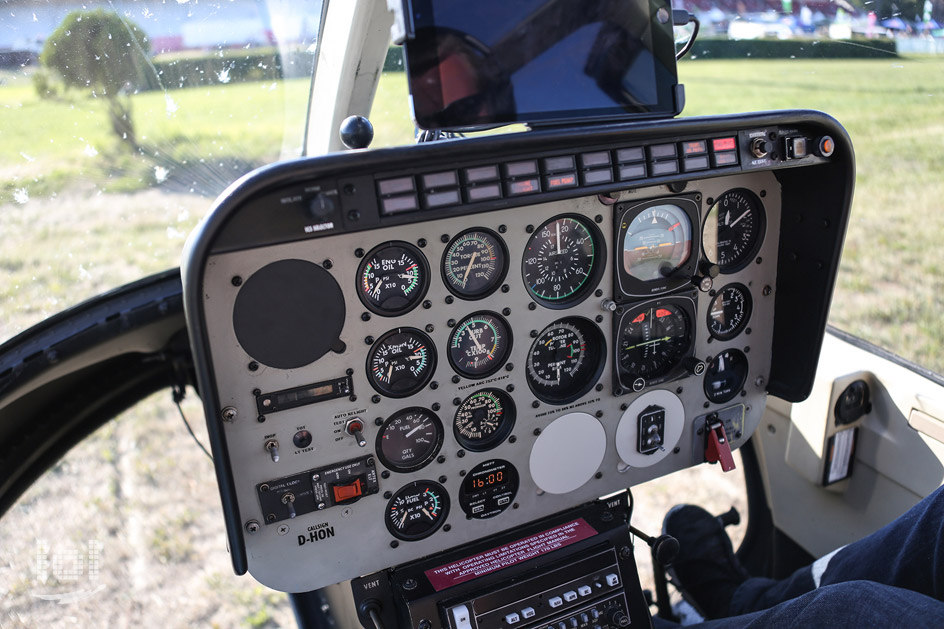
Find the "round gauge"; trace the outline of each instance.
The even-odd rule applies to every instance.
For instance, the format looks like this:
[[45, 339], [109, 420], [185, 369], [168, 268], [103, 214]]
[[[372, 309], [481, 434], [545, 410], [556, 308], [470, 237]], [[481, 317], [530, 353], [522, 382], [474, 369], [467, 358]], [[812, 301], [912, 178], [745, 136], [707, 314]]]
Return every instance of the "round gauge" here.
[[548, 326], [535, 338], [527, 357], [527, 380], [532, 391], [539, 399], [552, 404], [562, 404], [575, 400], [590, 390], [602, 371], [605, 342], [602, 334], [595, 324], [586, 319], [575, 317], [569, 317], [556, 321]]
[[752, 309], [752, 299], [749, 291], [743, 284], [728, 284], [720, 289], [710, 303], [708, 311], [708, 327], [712, 336], [720, 340], [728, 340], [737, 336], [746, 325], [750, 317]]
[[709, 363], [704, 376], [704, 389], [706, 397], [713, 403], [724, 403], [736, 397], [743, 388], [748, 376], [748, 362], [744, 353], [736, 349], [727, 349], [720, 353]]
[[461, 403], [456, 412], [454, 423], [454, 434], [457, 441], [462, 447], [468, 450], [481, 452], [495, 447], [504, 441], [514, 426], [516, 415], [516, 409], [510, 396], [500, 389], [483, 389], [472, 394]]
[[692, 224], [687, 212], [675, 204], [661, 204], [645, 208], [632, 219], [626, 228], [622, 243], [624, 271], [630, 276], [640, 281], [661, 280], [669, 276], [688, 260], [692, 250]]
[[413, 407], [399, 411], [391, 416], [382, 425], [376, 438], [376, 450], [379, 458], [383, 465], [398, 472], [414, 471], [423, 467], [434, 459], [443, 442], [443, 428], [439, 419], [433, 412], [423, 408]]
[[718, 265], [722, 272], [732, 272], [744, 267], [753, 257], [760, 246], [766, 223], [763, 205], [758, 197], [751, 191], [744, 189], [735, 189], [724, 193], [709, 210], [703, 230], [703, 246], [706, 258], [711, 262]]
[[388, 502], [385, 521], [388, 531], [400, 540], [409, 541], [420, 540], [434, 533], [444, 522], [448, 514], [450, 504], [447, 491], [438, 483], [426, 480], [419, 480], [406, 485], [397, 491]]
[[446, 286], [451, 292], [461, 298], [469, 300], [483, 298], [496, 290], [503, 280], [507, 271], [507, 251], [501, 238], [492, 231], [481, 228], [475, 228], [463, 232], [450, 241], [443, 256], [442, 271]]
[[497, 516], [511, 505], [516, 495], [519, 485], [519, 476], [514, 466], [506, 460], [494, 459], [476, 465], [464, 478], [459, 491], [459, 504], [469, 519], [486, 519]]
[[505, 362], [510, 352], [512, 339], [509, 325], [497, 314], [483, 311], [468, 316], [455, 326], [449, 338], [448, 357], [451, 365], [459, 374], [471, 378], [483, 378], [497, 371]]
[[426, 334], [414, 328], [397, 328], [386, 333], [375, 342], [368, 354], [367, 365], [368, 375], [371, 385], [379, 392], [389, 397], [400, 398], [412, 395], [424, 388], [431, 378], [436, 366], [436, 352], [432, 341]]
[[382, 316], [395, 316], [403, 314], [413, 309], [425, 295], [429, 280], [429, 270], [425, 258], [417, 248], [405, 242], [391, 242], [380, 245], [369, 252], [359, 266], [357, 282], [358, 295], [365, 306], [373, 312]]
[[632, 383], [639, 377], [650, 384], [671, 373], [691, 350], [693, 337], [690, 316], [678, 303], [660, 302], [629, 310], [622, 319], [618, 339], [618, 361], [620, 369], [625, 373], [624, 383]]
[[562, 216], [549, 221], [533, 232], [527, 244], [522, 261], [523, 280], [529, 292], [538, 303], [551, 308], [563, 308], [579, 302], [596, 286], [603, 268], [605, 253], [599, 243], [601, 238], [595, 225], [583, 217], [575, 216]]

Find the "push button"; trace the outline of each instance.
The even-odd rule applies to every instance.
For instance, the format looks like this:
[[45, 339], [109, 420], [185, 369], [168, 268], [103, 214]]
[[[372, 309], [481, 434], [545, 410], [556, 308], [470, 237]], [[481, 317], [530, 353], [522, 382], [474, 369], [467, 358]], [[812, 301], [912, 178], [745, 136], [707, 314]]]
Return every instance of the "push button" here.
[[526, 607], [521, 610], [521, 614], [523, 618], [528, 619], [533, 618], [536, 614], [535, 610], [531, 607]]
[[619, 579], [618, 575], [614, 573], [611, 573], [605, 576], [605, 580], [608, 586], [614, 587], [619, 585]]
[[578, 588], [578, 594], [582, 597], [588, 596], [592, 593], [592, 589], [588, 586], [587, 585], [583, 585]]
[[517, 624], [520, 620], [519, 613], [513, 612], [506, 615], [504, 619], [506, 624], [511, 625]]
[[563, 597], [565, 601], [570, 602], [571, 602], [577, 599], [578, 597], [577, 593], [574, 591], [568, 591], [563, 593]]
[[560, 596], [554, 596], [547, 601], [552, 608], [556, 608], [562, 606], [564, 601]]

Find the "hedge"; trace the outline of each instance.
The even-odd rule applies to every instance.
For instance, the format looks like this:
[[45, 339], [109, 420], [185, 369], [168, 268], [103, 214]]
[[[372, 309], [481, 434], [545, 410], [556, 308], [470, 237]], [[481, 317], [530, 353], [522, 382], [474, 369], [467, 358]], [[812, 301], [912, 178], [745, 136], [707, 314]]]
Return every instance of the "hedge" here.
[[236, 49], [210, 53], [174, 53], [159, 55], [152, 60], [154, 71], [148, 72], [144, 85], [140, 86], [142, 90], [171, 89], [236, 82], [284, 79], [287, 74], [291, 76], [310, 76], [314, 55], [303, 50], [291, 51], [283, 57], [277, 48], [271, 48]]
[[734, 59], [759, 58], [764, 59], [773, 59], [796, 58], [800, 59], [823, 58], [882, 58], [897, 57], [895, 42], [886, 40], [856, 41], [832, 40], [780, 40], [762, 39], [754, 40], [700, 39], [695, 42], [693, 49], [686, 58], [691, 60]]

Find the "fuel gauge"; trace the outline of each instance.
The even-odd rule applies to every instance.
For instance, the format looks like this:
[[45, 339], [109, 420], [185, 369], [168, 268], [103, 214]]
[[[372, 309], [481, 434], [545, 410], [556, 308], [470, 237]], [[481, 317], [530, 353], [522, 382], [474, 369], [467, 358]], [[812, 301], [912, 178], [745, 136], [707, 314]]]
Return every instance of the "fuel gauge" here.
[[444, 522], [448, 514], [450, 503], [447, 491], [435, 481], [421, 480], [406, 485], [397, 491], [388, 503], [385, 521], [388, 531], [400, 540], [415, 541], [426, 538], [435, 532]]

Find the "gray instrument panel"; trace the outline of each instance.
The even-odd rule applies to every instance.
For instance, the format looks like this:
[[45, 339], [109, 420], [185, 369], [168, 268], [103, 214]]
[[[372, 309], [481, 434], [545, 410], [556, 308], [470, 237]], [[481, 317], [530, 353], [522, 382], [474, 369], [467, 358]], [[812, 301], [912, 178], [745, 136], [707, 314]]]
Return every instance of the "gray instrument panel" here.
[[[221, 407], [230, 409], [224, 429], [243, 524], [250, 572], [263, 584], [282, 591], [308, 591], [467, 543], [703, 461], [705, 415], [723, 410], [732, 449], [746, 443], [763, 414], [770, 367], [781, 204], [779, 183], [770, 171], [694, 180], [678, 195], [661, 185], [624, 191], [615, 207], [590, 196], [519, 207], [212, 255], [204, 271], [204, 307], [211, 355]], [[702, 261], [701, 236], [710, 201], [736, 189], [747, 189], [762, 200], [767, 222], [760, 247], [745, 268], [716, 276], [711, 293], [691, 284], [668, 293], [694, 300], [694, 357], [704, 362], [730, 348], [742, 351], [749, 365], [743, 392], [721, 404], [707, 401], [702, 372], [615, 396], [613, 319], [623, 312], [614, 310], [615, 236], [614, 209], [628, 203], [683, 196], [697, 200], [699, 224], [694, 226], [693, 256]], [[304, 260], [319, 266], [336, 280], [344, 299], [343, 352], [330, 351], [306, 366], [281, 369], [260, 364], [241, 345], [234, 330], [234, 308], [244, 279], [247, 285], [262, 268], [280, 260]], [[600, 229], [607, 256], [596, 292], [572, 307], [557, 309], [536, 305], [522, 281], [521, 260], [531, 229], [560, 214], [580, 215]], [[581, 317], [598, 327], [605, 341], [603, 369], [593, 389], [569, 404], [553, 405], [538, 401], [527, 383], [526, 366], [534, 335], [563, 317]], [[355, 254], [392, 240], [416, 245], [429, 265], [428, 309], [421, 303], [403, 315], [387, 317], [369, 313], [356, 293], [361, 258]], [[445, 286], [440, 268], [446, 243], [457, 234], [476, 226], [499, 234], [508, 249], [506, 287], [478, 300], [455, 299]], [[380, 397], [368, 381], [368, 351], [390, 329], [410, 327], [429, 335], [438, 358], [430, 383], [409, 398]], [[450, 324], [484, 309], [502, 316], [514, 335], [506, 365], [485, 379], [458, 378], [447, 357]], [[414, 471], [395, 472], [382, 465], [375, 450], [379, 421], [413, 406], [436, 413], [443, 426], [442, 444], [429, 463]], [[457, 402], [484, 388], [502, 388], [514, 401], [517, 418], [508, 436], [493, 448], [480, 453], [461, 448], [452, 431]], [[416, 481], [432, 481], [448, 493], [448, 513], [440, 500], [434, 532], [418, 540], [396, 539], [385, 520], [403, 504], [391, 504], [400, 489]], [[460, 506], [460, 487], [474, 467], [496, 460], [507, 462], [517, 472], [518, 490], [487, 518], [469, 517]], [[714, 292], [735, 283], [747, 288], [753, 306], [749, 321], [729, 340], [710, 336], [707, 319]], [[260, 422], [258, 393], [271, 393], [348, 377], [354, 394], [265, 414]], [[321, 494], [329, 488], [309, 479], [313, 470], [336, 479], [362, 477], [361, 496], [332, 506]], [[664, 447], [644, 455], [638, 440], [639, 417], [655, 408], [662, 411]], [[323, 507], [302, 513], [301, 493]], [[357, 437], [344, 430], [352, 418], [364, 424]], [[621, 309], [660, 299], [661, 295], [620, 303]], [[296, 447], [297, 434], [308, 433], [311, 444]], [[261, 496], [272, 491], [278, 500]], [[270, 443], [278, 442], [277, 457]]]

